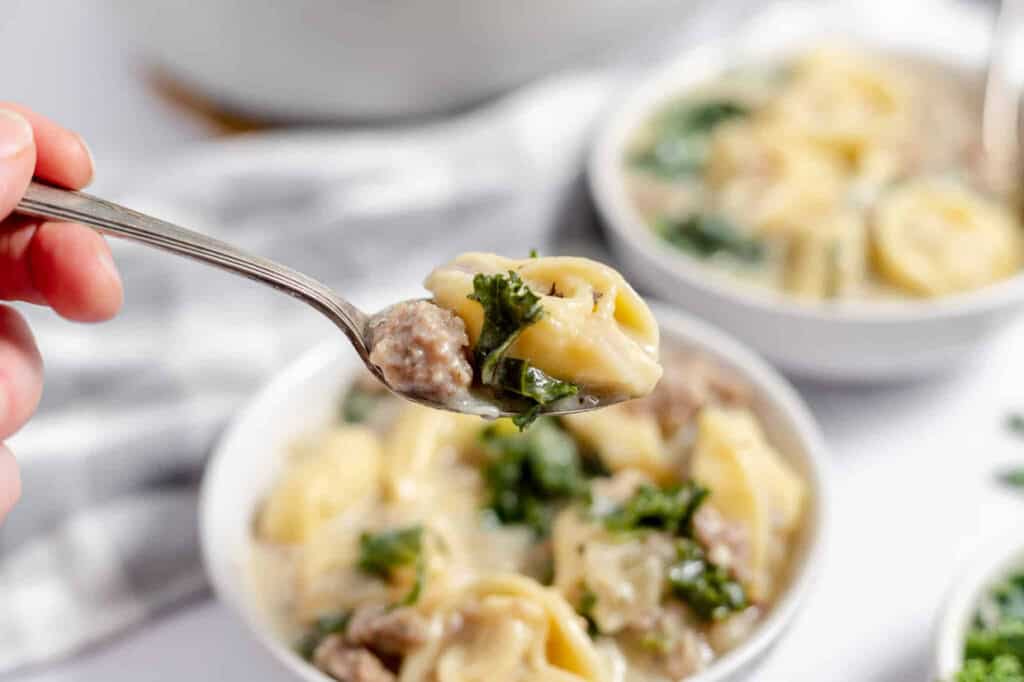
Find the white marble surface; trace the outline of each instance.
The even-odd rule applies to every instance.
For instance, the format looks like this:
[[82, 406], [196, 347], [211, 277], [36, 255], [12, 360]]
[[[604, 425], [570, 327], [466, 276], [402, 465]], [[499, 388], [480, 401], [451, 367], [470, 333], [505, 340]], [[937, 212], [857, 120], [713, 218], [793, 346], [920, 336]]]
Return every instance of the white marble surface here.
[[[907, 386], [867, 389], [801, 386], [834, 452], [835, 493], [834, 518], [827, 562], [814, 594], [791, 631], [755, 678], [760, 681], [864, 680], [878, 682], [929, 680], [931, 630], [946, 589], [976, 548], [1023, 524], [1024, 495], [1009, 493], [995, 485], [992, 473], [1003, 464], [1024, 464], [1024, 441], [1009, 436], [1002, 423], [1006, 411], [1024, 407], [1024, 391], [1018, 378], [1024, 375], [1024, 320], [1001, 333], [969, 366], [942, 378]], [[211, 134], [204, 123], [147, 94], [138, 62], [110, 37], [115, 29], [101, 2], [6, 0], [0, 26], [0, 97], [21, 101], [71, 124], [88, 137], [101, 164], [114, 170], [100, 177], [101, 188], [132, 164]], [[241, 679], [258, 682], [287, 678], [220, 605], [205, 599], [72, 661], [18, 676], [19, 682], [104, 682], [185, 679], [199, 682]]]

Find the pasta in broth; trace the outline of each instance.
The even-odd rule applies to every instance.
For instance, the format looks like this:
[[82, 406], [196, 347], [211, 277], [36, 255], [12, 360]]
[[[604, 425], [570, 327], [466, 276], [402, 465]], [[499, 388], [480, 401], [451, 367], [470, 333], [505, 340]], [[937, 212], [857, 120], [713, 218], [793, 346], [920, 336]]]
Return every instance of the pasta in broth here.
[[251, 577], [255, 595], [285, 637], [325, 674], [352, 682], [669, 682], [697, 673], [745, 638], [784, 589], [787, 566], [806, 506], [804, 482], [765, 438], [745, 384], [701, 355], [670, 349], [664, 355], [666, 375], [650, 397], [558, 420], [544, 416], [523, 433], [507, 420], [493, 422], [404, 403], [370, 382], [356, 381], [348, 388], [337, 425], [299, 445], [255, 518]]
[[1020, 226], [1018, 198], [988, 186], [981, 176], [978, 106], [965, 84], [936, 68], [848, 51], [816, 50], [773, 68], [738, 70], [691, 92], [658, 112], [634, 137], [626, 162], [628, 190], [637, 209], [663, 241], [733, 276], [807, 301], [938, 297], [977, 289], [1014, 275], [1024, 262], [1024, 239]]

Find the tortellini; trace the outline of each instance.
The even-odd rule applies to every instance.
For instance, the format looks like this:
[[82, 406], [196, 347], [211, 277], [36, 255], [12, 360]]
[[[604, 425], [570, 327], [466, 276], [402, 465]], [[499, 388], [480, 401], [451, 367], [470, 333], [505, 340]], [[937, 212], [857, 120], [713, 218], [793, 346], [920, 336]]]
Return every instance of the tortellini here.
[[325, 438], [323, 447], [297, 464], [271, 494], [259, 518], [259, 535], [267, 540], [280, 543], [301, 543], [311, 538], [320, 527], [346, 510], [378, 492], [381, 459], [379, 439], [371, 430], [358, 426], [336, 428]]
[[691, 466], [694, 478], [712, 490], [709, 501], [728, 520], [743, 525], [750, 545], [751, 577], [748, 589], [753, 599], [758, 601], [770, 598], [776, 586], [773, 577], [782, 558], [772, 551], [780, 546], [777, 537], [784, 537], [793, 530], [800, 516], [806, 497], [804, 484], [766, 440], [755, 418], [748, 411], [706, 407], [699, 416], [698, 437]]
[[798, 296], [811, 299], [845, 298], [855, 294], [864, 286], [867, 245], [867, 228], [863, 220], [855, 213], [846, 211], [812, 221], [794, 233], [789, 252], [786, 275], [786, 289]]
[[560, 595], [529, 578], [513, 574], [495, 574], [482, 579], [470, 586], [456, 606], [464, 625], [456, 635], [438, 646], [412, 655], [403, 665], [400, 682], [604, 682], [599, 654], [583, 627], [582, 620]]
[[468, 298], [473, 291], [473, 278], [476, 273], [497, 274], [513, 271], [541, 298], [544, 314], [540, 320], [526, 328], [510, 348], [509, 356], [524, 359], [555, 378], [575, 383], [590, 393], [630, 397], [644, 396], [651, 391], [662, 374], [658, 359], [659, 331], [655, 318], [644, 302], [616, 271], [595, 261], [571, 257], [551, 257], [514, 260], [490, 254], [466, 253], [434, 271], [424, 284], [432, 293], [437, 304], [454, 312], [465, 322], [471, 345], [476, 345], [483, 323], [483, 310], [480, 304]]
[[1000, 280], [1020, 269], [1024, 255], [1024, 238], [1019, 224], [1007, 210], [998, 204], [960, 185], [940, 179], [925, 179], [894, 188], [879, 202], [875, 217], [875, 255], [879, 270], [889, 282], [917, 295], [934, 296], [968, 291]]
[[613, 472], [629, 469], [639, 470], [658, 482], [669, 482], [678, 471], [678, 463], [673, 461], [668, 447], [664, 441], [657, 419], [651, 414], [634, 414], [619, 404], [604, 409], [563, 416], [563, 422], [582, 444], [596, 452], [604, 466]]

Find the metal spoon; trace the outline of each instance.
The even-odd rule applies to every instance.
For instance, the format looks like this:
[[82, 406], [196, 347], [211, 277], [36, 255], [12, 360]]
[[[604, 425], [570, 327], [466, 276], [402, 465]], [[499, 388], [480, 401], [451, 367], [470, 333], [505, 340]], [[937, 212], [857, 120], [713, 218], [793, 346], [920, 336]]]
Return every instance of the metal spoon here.
[[1024, 27], [1024, 0], [1002, 0], [994, 26], [984, 92], [982, 123], [982, 148], [981, 169], [984, 180], [991, 189], [1001, 194], [1010, 193], [1019, 187], [1022, 175], [1020, 127], [1020, 88], [1013, 75], [1016, 48], [1019, 44], [1014, 40]]
[[[307, 303], [329, 319], [344, 332], [368, 370], [384, 384], [388, 385], [381, 372], [369, 359], [372, 343], [369, 326], [374, 316], [368, 315], [321, 282], [270, 260], [248, 254], [226, 243], [84, 193], [57, 188], [33, 181], [14, 211], [23, 215], [86, 224], [112, 236], [125, 238], [209, 264], [268, 285]], [[473, 396], [450, 404], [429, 400], [417, 395], [399, 392], [388, 386], [396, 395], [430, 407], [492, 418], [520, 414], [529, 407], [517, 399]], [[618, 400], [582, 395], [544, 406], [539, 413], [554, 415], [585, 411], [612, 404]]]

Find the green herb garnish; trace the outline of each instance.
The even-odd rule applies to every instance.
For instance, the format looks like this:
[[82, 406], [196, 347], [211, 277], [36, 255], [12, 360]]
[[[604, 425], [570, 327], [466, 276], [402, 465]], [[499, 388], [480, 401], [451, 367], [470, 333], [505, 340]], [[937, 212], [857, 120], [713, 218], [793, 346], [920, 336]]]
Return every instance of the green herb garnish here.
[[668, 179], [676, 179], [691, 176], [701, 171], [706, 163], [709, 151], [709, 135], [716, 126], [725, 121], [748, 115], [749, 109], [734, 102], [723, 100], [713, 100], [699, 103], [682, 103], [661, 114], [655, 121], [655, 140], [651, 146], [633, 156], [630, 161], [634, 167]]
[[575, 442], [552, 418], [540, 418], [528, 432], [502, 434], [498, 425], [490, 425], [481, 435], [482, 446], [490, 460], [485, 469], [485, 479], [489, 494], [488, 507], [502, 524], [524, 524], [530, 526], [540, 538], [548, 534], [555, 510], [562, 504], [586, 493], [587, 484], [582, 472], [578, 450]]
[[706, 621], [715, 621], [724, 619], [734, 612], [744, 609], [749, 605], [744, 588], [740, 583], [732, 578], [727, 570], [710, 562], [704, 551], [696, 541], [686, 538], [682, 538], [677, 541], [676, 549], [677, 553], [676, 562], [669, 567], [668, 574], [670, 588], [675, 596], [686, 603], [698, 617]]
[[400, 605], [410, 605], [417, 601], [422, 591], [425, 580], [425, 560], [423, 550], [423, 527], [418, 525], [375, 533], [363, 533], [360, 537], [360, 558], [357, 566], [363, 571], [388, 580], [396, 569], [409, 566], [415, 566], [415, 582], [409, 593], [400, 601]]
[[695, 482], [689, 481], [684, 484], [663, 488], [646, 485], [639, 488], [636, 493], [619, 507], [604, 517], [605, 526], [610, 530], [619, 531], [632, 531], [646, 529], [663, 531], [674, 535], [678, 534], [687, 535], [691, 533], [692, 517], [709, 494], [709, 490]]
[[758, 241], [744, 235], [730, 222], [718, 216], [701, 214], [694, 214], [682, 220], [661, 219], [654, 227], [665, 241], [674, 246], [701, 258], [708, 258], [720, 253], [731, 256], [745, 263], [752, 264], [761, 261], [764, 256], [764, 246]]
[[343, 613], [321, 617], [313, 625], [309, 631], [296, 643], [296, 650], [305, 660], [311, 660], [316, 649], [322, 641], [332, 634], [344, 633], [351, 616], [348, 611]]
[[999, 481], [1008, 486], [1024, 489], [1024, 467], [1005, 470], [999, 473], [998, 477]]
[[1024, 666], [1018, 658], [1011, 656], [1001, 656], [989, 661], [976, 659], [968, 660], [962, 669], [957, 675], [954, 682], [1024, 682]]
[[513, 270], [507, 273], [491, 275], [477, 274], [473, 281], [474, 292], [467, 297], [481, 304], [484, 311], [484, 320], [474, 354], [475, 365], [479, 381], [482, 385], [521, 396], [533, 404], [517, 417], [515, 425], [524, 430], [539, 414], [537, 407], [579, 392], [575, 384], [553, 378], [524, 360], [505, 357], [508, 350], [524, 329], [541, 319], [543, 312], [539, 297], [535, 295]]
[[964, 646], [965, 665], [956, 678], [956, 682], [1024, 682], [1024, 606], [1024, 573], [1017, 573], [994, 587], [978, 606], [972, 626], [967, 634]]
[[1018, 412], [1014, 412], [1007, 415], [1005, 422], [1006, 428], [1014, 434], [1018, 436], [1024, 436], [1024, 414]]

